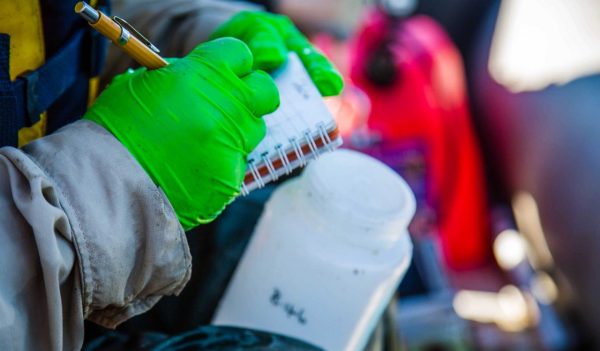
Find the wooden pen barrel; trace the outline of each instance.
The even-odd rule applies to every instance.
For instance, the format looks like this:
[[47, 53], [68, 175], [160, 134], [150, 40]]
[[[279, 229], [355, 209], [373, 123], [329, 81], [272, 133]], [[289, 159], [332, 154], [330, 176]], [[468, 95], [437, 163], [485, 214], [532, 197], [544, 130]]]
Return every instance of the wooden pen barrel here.
[[96, 23], [90, 23], [90, 25], [102, 34], [113, 41], [115, 45], [119, 46], [131, 57], [142, 66], [146, 67], [149, 69], [156, 69], [168, 65], [168, 63], [156, 53], [149, 48], [132, 34], [131, 32], [128, 40], [125, 44], [121, 44], [119, 41], [122, 29], [120, 25], [107, 16], [100, 12], [99, 11], [100, 17]]

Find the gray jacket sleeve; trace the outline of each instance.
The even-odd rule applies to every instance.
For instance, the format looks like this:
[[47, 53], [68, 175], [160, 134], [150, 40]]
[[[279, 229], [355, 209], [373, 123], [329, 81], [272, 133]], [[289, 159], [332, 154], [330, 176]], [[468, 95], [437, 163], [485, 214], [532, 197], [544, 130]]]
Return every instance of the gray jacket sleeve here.
[[164, 295], [178, 294], [189, 279], [191, 271], [191, 259], [184, 233], [168, 201], [126, 149], [107, 131], [92, 122], [79, 121], [51, 135], [29, 144], [23, 151], [8, 147], [0, 148], [0, 350], [50, 349], [55, 350], [81, 349], [83, 339], [83, 322], [86, 318], [107, 327], [114, 327], [121, 322], [150, 308]]

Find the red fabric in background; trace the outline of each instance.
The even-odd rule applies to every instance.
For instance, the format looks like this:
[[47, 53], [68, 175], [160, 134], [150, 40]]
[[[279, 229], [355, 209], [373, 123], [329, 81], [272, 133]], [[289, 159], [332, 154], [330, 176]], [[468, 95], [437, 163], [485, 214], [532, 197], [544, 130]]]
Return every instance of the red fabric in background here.
[[462, 60], [457, 50], [439, 25], [428, 17], [414, 16], [394, 26], [390, 48], [399, 78], [390, 86], [382, 87], [371, 84], [364, 71], [371, 53], [376, 50], [391, 28], [388, 17], [376, 11], [368, 19], [358, 33], [351, 52], [350, 71], [351, 82], [364, 91], [370, 100], [371, 110], [367, 123], [369, 133], [379, 136], [382, 144], [411, 143], [422, 148], [427, 176], [421, 208], [431, 208], [435, 213], [435, 220], [447, 265], [455, 269], [464, 269], [478, 266], [486, 262], [490, 255], [490, 244], [487, 197], [481, 152], [473, 128], [467, 100]]

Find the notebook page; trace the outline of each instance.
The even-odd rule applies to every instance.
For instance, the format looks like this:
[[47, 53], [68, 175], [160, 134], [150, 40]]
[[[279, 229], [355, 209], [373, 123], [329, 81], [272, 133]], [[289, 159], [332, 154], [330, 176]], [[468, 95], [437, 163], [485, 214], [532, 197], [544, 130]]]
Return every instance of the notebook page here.
[[317, 124], [324, 123], [326, 130], [335, 126], [335, 121], [324, 103], [322, 98], [296, 54], [290, 54], [287, 63], [272, 74], [280, 92], [280, 106], [274, 113], [264, 116], [267, 127], [267, 132], [264, 139], [248, 157], [249, 160], [259, 161], [265, 153], [275, 157], [275, 147], [280, 143], [285, 151], [291, 147], [290, 138], [294, 137], [298, 140], [304, 137], [306, 131], [314, 131]]

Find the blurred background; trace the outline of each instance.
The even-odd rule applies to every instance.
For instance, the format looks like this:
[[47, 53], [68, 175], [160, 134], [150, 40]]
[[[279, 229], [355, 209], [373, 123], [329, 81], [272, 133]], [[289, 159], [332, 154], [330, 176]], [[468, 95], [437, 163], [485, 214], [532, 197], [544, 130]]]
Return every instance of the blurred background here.
[[502, 1], [382, 1], [364, 15], [348, 41], [325, 38], [323, 48], [332, 42], [332, 56], [344, 61], [350, 88], [334, 103], [341, 125], [347, 127], [347, 146], [369, 153], [387, 163], [409, 181], [420, 205], [410, 231], [417, 246], [413, 266], [400, 287], [396, 329], [405, 347], [412, 350], [552, 350], [597, 349], [600, 310], [596, 307], [598, 234], [599, 217], [593, 212], [600, 198], [595, 180], [600, 159], [597, 142], [600, 78], [600, 4], [594, 1]]
[[[600, 346], [600, 307], [596, 300], [600, 286], [600, 216], [595, 212], [600, 206], [600, 35], [600, 2], [593, 0], [476, 0], [269, 0], [239, 6], [258, 6], [290, 16], [304, 33], [337, 65], [347, 81], [343, 95], [326, 101], [337, 120], [347, 147], [377, 157], [403, 176], [417, 197], [418, 209], [410, 228], [415, 250], [412, 265], [370, 340], [370, 350], [593, 350]], [[215, 306], [224, 290], [274, 184], [233, 203], [217, 221], [188, 236], [195, 258], [193, 279], [180, 298], [165, 299], [154, 310], [119, 327], [124, 333], [145, 330], [175, 333], [209, 322]], [[152, 21], [136, 22], [135, 15], [131, 23], [163, 49], [179, 54], [173, 42], [160, 42], [161, 32]], [[140, 0], [116, 0], [112, 11], [129, 19], [149, 2]], [[106, 81], [130, 64], [113, 49], [109, 57]], [[171, 28], [190, 19], [173, 13]], [[190, 31], [184, 40], [194, 44], [204, 39]], [[219, 19], [196, 18], [203, 23]]]

